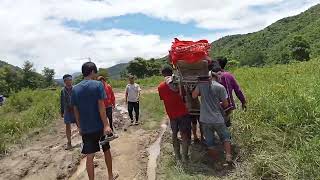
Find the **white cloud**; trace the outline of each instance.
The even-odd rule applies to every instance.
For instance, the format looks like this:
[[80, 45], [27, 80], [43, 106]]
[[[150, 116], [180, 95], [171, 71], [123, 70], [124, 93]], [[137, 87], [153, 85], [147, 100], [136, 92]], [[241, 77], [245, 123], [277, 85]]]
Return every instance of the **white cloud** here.
[[137, 56], [142, 56], [148, 58], [165, 54], [171, 42], [161, 40], [158, 35], [142, 35], [134, 34], [126, 30], [112, 29], [101, 31], [95, 31], [87, 33], [81, 33], [69, 28], [63, 26], [60, 20], [55, 18], [48, 18], [54, 16], [49, 16], [47, 11], [41, 8], [44, 6], [38, 2], [25, 0], [15, 4], [10, 1], [0, 1], [0, 26], [1, 30], [0, 39], [0, 59], [15, 65], [22, 66], [23, 62], [29, 59], [34, 63], [39, 72], [44, 66], [56, 69], [57, 76], [61, 76], [64, 73], [70, 73], [79, 71], [83, 62], [88, 60], [78, 58], [90, 57], [101, 67], [107, 67], [115, 64], [121, 61], [128, 61]]
[[[162, 39], [157, 35], [141, 35], [132, 33], [127, 30], [111, 29], [100, 31], [80, 32], [76, 29], [72, 29], [63, 25], [63, 21], [67, 20], [84, 21], [135, 13], [140, 13], [157, 18], [182, 23], [194, 22], [198, 27], [210, 29], [227, 28], [231, 31], [218, 34], [209, 35], [205, 38], [213, 40], [230, 33], [244, 33], [257, 30], [283, 17], [296, 14], [319, 2], [319, 0], [226, 0], [199, 0], [195, 1], [175, 0], [112, 0], [106, 1], [78, 0], [0, 0], [0, 26], [1, 30], [0, 39], [0, 59], [21, 66], [24, 60], [31, 59], [39, 70], [46, 66], [54, 68], [59, 76], [66, 72], [71, 73], [79, 70], [83, 60], [79, 60], [80, 57], [91, 57], [100, 66], [109, 66], [121, 62], [127, 61], [136, 56], [151, 57], [166, 55], [171, 39]], [[263, 13], [250, 9], [251, 6], [269, 6]], [[198, 38], [196, 34], [192, 39]]]

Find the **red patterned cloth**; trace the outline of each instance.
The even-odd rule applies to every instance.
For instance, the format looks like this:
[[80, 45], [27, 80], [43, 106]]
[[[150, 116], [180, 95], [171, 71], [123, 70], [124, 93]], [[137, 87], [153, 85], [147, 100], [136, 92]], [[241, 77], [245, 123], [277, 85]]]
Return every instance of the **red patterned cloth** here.
[[209, 56], [209, 51], [211, 47], [207, 40], [200, 40], [195, 42], [191, 41], [180, 41], [179, 39], [175, 38], [173, 43], [169, 52], [169, 56], [171, 63], [175, 65], [176, 64], [178, 60], [183, 60], [189, 63], [194, 63], [198, 61], [202, 60], [206, 58], [206, 56]]

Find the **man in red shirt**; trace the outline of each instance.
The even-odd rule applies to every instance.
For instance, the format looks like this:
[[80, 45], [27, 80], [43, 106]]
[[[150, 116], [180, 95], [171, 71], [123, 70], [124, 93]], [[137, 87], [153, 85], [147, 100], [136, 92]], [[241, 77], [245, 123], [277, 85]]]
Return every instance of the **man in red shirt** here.
[[[189, 113], [177, 88], [175, 88], [172, 82], [172, 68], [169, 66], [167, 66], [162, 69], [162, 74], [165, 78], [164, 82], [160, 83], [158, 90], [160, 98], [164, 103], [166, 111], [169, 117], [172, 131], [172, 138], [174, 150], [175, 155], [177, 160], [181, 160], [187, 163], [188, 159], [188, 151], [191, 140], [191, 119]], [[177, 135], [179, 131], [182, 139], [182, 157], [180, 151], [180, 144]]]
[[111, 85], [108, 84], [103, 76], [100, 76], [96, 79], [99, 81], [101, 81], [104, 87], [106, 95], [108, 98], [105, 99], [104, 102], [106, 109], [106, 113], [107, 117], [109, 120], [109, 124], [111, 129], [113, 130], [113, 121], [112, 116], [113, 110], [115, 107], [115, 98], [114, 93], [112, 89]]

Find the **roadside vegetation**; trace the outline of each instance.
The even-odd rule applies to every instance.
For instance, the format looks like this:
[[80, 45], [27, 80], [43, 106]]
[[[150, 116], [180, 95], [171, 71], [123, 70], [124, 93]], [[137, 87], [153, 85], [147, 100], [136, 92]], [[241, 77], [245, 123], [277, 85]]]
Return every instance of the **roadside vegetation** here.
[[[158, 173], [165, 179], [218, 179], [222, 178], [229, 179], [320, 179], [320, 174], [319, 167], [320, 161], [319, 157], [320, 141], [319, 131], [320, 127], [320, 90], [320, 74], [318, 73], [320, 68], [320, 59], [315, 59], [308, 62], [295, 63], [290, 65], [277, 65], [272, 67], [260, 68], [245, 68], [237, 69], [234, 73], [239, 81], [248, 99], [248, 112], [236, 111], [233, 118], [232, 135], [233, 142], [239, 149], [237, 161], [237, 168], [226, 175], [213, 175], [217, 173], [201, 162], [194, 162], [194, 166], [187, 168], [183, 168], [175, 164], [171, 147], [166, 142], [170, 138], [164, 138], [160, 162]], [[152, 104], [157, 107], [162, 104]]]
[[149, 130], [155, 130], [160, 128], [161, 123], [164, 119], [165, 112], [164, 107], [161, 102], [158, 94], [156, 93], [146, 93], [148, 94], [144, 94], [141, 98], [140, 104], [141, 106], [141, 118], [143, 122], [143, 128]]
[[10, 144], [19, 143], [21, 138], [25, 135], [34, 131], [39, 128], [45, 127], [51, 123], [58, 118], [58, 114], [59, 112], [58, 107], [59, 93], [55, 91], [43, 90], [26, 90], [26, 89], [11, 95], [6, 102], [5, 105], [0, 107], [0, 154], [5, 153], [8, 148]]

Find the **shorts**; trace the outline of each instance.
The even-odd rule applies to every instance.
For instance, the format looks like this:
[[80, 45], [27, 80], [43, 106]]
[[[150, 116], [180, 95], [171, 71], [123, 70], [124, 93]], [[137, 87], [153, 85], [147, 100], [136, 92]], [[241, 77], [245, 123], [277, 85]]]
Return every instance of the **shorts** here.
[[174, 134], [175, 133], [176, 133], [180, 131], [181, 132], [190, 133], [191, 131], [191, 119], [189, 115], [187, 115], [171, 120], [170, 122], [171, 128]]
[[64, 115], [64, 122], [65, 124], [69, 124], [76, 123], [75, 117], [73, 112], [65, 112]]
[[[100, 147], [99, 142], [100, 140], [104, 140], [105, 138], [105, 136], [103, 130], [96, 132], [87, 134], [83, 134], [82, 136], [83, 146], [81, 152], [83, 154], [92, 154], [100, 151]], [[102, 146], [103, 152], [105, 152], [109, 150], [110, 148], [110, 144], [109, 142]]]
[[199, 122], [200, 116], [198, 115], [190, 115], [190, 118], [193, 120], [191, 120], [193, 125], [195, 125]]
[[215, 137], [215, 133], [216, 131], [218, 135], [222, 142], [230, 142], [231, 140], [231, 136], [229, 131], [225, 124], [226, 123], [207, 124], [209, 123], [201, 123], [202, 127], [202, 128], [206, 142], [207, 145], [209, 149], [214, 149], [218, 144], [216, 141]]

